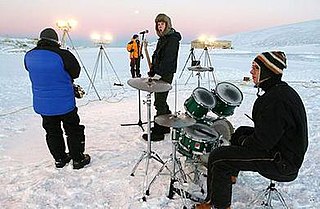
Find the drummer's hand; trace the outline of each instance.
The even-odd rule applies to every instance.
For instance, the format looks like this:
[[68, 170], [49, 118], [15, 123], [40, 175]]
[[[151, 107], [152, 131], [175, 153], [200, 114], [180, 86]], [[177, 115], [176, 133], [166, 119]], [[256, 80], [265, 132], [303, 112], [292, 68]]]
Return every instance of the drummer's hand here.
[[250, 135], [254, 132], [254, 128], [253, 127], [245, 126], [240, 126], [231, 136], [230, 142], [232, 145], [236, 145], [241, 146], [246, 137]]

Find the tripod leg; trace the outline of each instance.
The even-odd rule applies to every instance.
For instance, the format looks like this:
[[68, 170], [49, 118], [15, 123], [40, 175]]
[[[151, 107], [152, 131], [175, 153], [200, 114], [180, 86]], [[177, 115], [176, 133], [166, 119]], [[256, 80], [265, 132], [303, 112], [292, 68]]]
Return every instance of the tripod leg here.
[[[112, 63], [107, 54], [104, 48], [103, 49], [104, 54], [108, 61], [117, 79], [120, 84], [121, 84], [121, 82], [114, 68]], [[123, 84], [122, 86], [123, 90], [124, 90]]]
[[287, 209], [289, 209], [289, 208], [286, 203], [283, 197], [280, 192], [276, 189], [274, 189], [274, 191], [276, 195], [280, 201], [283, 206]]
[[83, 63], [79, 54], [77, 50], [76, 50], [72, 40], [68, 32], [69, 31], [64, 31], [65, 33], [68, 37], [73, 49], [74, 49], [75, 52], [81, 64], [81, 65], [85, 72], [87, 77], [88, 77], [89, 81], [94, 89], [97, 96], [100, 101], [101, 101], [101, 98], [98, 93], [92, 81], [86, 68]]

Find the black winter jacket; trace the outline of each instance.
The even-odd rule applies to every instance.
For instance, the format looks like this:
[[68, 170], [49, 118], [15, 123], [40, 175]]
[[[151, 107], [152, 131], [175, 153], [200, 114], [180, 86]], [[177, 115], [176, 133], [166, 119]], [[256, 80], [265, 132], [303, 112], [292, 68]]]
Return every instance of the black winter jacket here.
[[276, 76], [262, 83], [261, 87], [265, 92], [263, 95], [258, 97], [254, 104], [252, 113], [254, 124], [254, 133], [245, 138], [245, 139], [242, 145], [253, 149], [265, 151], [275, 158], [276, 167], [281, 174], [291, 176], [289, 175], [296, 176], [302, 164], [308, 144], [308, 136], [306, 112], [302, 100], [295, 90], [286, 83], [281, 81], [281, 77]]
[[179, 46], [179, 41], [181, 40], [181, 36], [179, 32], [177, 32], [173, 29], [171, 29], [171, 31], [167, 34], [159, 38], [157, 44], [156, 48], [152, 56], [152, 71], [157, 74], [161, 76], [167, 75], [168, 74], [172, 74], [176, 72], [177, 65], [177, 61]]

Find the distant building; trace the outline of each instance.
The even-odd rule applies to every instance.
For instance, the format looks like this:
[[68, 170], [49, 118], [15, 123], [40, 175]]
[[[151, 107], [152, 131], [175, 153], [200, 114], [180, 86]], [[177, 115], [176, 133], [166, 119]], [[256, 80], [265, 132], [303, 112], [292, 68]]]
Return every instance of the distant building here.
[[192, 41], [191, 42], [191, 48], [206, 48], [204, 47], [210, 48], [214, 48], [227, 49], [231, 49], [232, 47], [232, 43], [231, 41], [223, 40], [218, 40], [211, 42], [202, 41], [197, 39]]

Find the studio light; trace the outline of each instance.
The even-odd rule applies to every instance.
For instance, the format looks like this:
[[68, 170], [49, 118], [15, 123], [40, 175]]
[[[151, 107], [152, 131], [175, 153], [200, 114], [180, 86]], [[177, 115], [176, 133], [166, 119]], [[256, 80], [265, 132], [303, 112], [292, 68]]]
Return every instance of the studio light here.
[[57, 28], [63, 32], [63, 34], [61, 40], [61, 45], [64, 49], [66, 46], [66, 41], [68, 34], [69, 36], [68, 32], [77, 25], [77, 21], [76, 21], [72, 19], [68, 20], [60, 20], [56, 21], [56, 26], [59, 27]]
[[75, 27], [77, 25], [77, 21], [76, 21], [72, 19], [68, 20], [58, 20], [56, 23], [56, 24], [58, 28], [59, 29], [65, 31], [65, 30], [68, 31]]

